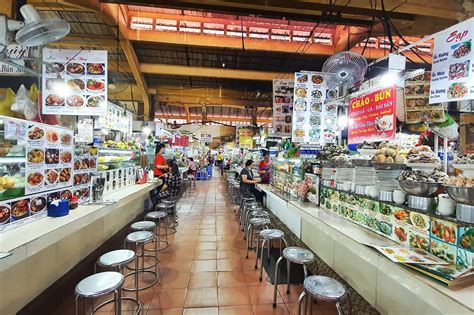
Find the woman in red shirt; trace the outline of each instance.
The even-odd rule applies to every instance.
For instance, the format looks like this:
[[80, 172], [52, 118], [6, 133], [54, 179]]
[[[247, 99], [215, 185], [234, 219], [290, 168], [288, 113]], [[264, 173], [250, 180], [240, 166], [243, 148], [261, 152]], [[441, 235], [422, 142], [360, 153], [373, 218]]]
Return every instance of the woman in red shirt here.
[[263, 158], [263, 160], [261, 160], [258, 166], [258, 172], [260, 175], [261, 179], [261, 183], [263, 183], [268, 184], [270, 181], [270, 175], [271, 161], [268, 154], [265, 154]]
[[161, 144], [157, 144], [155, 153], [154, 166], [154, 176], [156, 177], [160, 177], [164, 175], [164, 173], [168, 172], [168, 166], [164, 157], [163, 154], [165, 151], [165, 145], [160, 143]]

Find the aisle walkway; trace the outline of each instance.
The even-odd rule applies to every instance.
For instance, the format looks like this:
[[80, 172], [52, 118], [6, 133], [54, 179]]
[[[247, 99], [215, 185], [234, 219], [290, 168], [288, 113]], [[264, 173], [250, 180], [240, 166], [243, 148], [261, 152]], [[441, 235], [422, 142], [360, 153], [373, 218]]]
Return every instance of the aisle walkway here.
[[[265, 281], [267, 276], [264, 270], [263, 283], [258, 282], [258, 272], [254, 270], [255, 260], [255, 253], [251, 252], [248, 259], [244, 258], [246, 245], [233, 210], [235, 207], [227, 196], [222, 178], [216, 174], [211, 181], [198, 181], [197, 191], [180, 199], [178, 206], [179, 223], [176, 234], [169, 236], [170, 247], [160, 252], [160, 260], [159, 268], [162, 278], [160, 283], [149, 289], [140, 292], [139, 298], [142, 304], [142, 314], [153, 315], [230, 315], [297, 314], [297, 301], [303, 286], [293, 286], [291, 295], [287, 295], [283, 285], [278, 295], [276, 308], [272, 308], [273, 285]], [[336, 314], [335, 307], [321, 302], [314, 306], [314, 314]], [[74, 314], [74, 301], [71, 291], [71, 298], [54, 315]], [[132, 305], [124, 302], [122, 314], [136, 314], [131, 309]], [[112, 314], [113, 305], [109, 305], [96, 314]]]

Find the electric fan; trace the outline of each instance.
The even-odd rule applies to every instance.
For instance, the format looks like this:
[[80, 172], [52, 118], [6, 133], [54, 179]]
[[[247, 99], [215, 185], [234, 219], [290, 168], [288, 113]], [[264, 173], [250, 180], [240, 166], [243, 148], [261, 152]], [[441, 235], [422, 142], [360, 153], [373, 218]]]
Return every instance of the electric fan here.
[[328, 74], [326, 80], [327, 78], [328, 85], [337, 85], [349, 88], [361, 82], [364, 78], [368, 65], [366, 59], [362, 55], [348, 51], [344, 51], [328, 58], [323, 65], [322, 70], [323, 73]]
[[61, 19], [42, 19], [39, 14], [33, 6], [27, 4], [21, 7], [20, 11], [25, 20], [25, 22], [10, 20], [4, 15], [0, 15], [0, 44], [7, 45], [11, 43], [13, 39], [14, 32], [17, 31], [15, 39], [18, 44], [28, 47], [35, 46], [41, 46], [65, 37], [70, 31], [70, 27], [69, 23]]

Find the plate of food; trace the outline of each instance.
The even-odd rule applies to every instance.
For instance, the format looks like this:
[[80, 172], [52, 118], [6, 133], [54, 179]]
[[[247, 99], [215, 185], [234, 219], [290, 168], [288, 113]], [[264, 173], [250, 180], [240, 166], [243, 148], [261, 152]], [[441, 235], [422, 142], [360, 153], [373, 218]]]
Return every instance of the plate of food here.
[[81, 168], [84, 169], [88, 169], [89, 167], [89, 160], [87, 159], [82, 159]]
[[33, 173], [29, 173], [27, 177], [27, 182], [30, 187], [33, 187], [31, 188], [37, 187], [42, 184], [44, 179], [44, 175], [40, 172], [31, 172]]
[[338, 94], [338, 90], [336, 89], [329, 89], [328, 91], [327, 89], [326, 95], [327, 99], [331, 100], [337, 98]]
[[0, 205], [0, 224], [4, 224], [9, 222], [10, 216], [10, 208], [7, 204], [4, 204]]
[[410, 232], [409, 237], [409, 246], [412, 248], [418, 249], [422, 249], [428, 251], [429, 251], [429, 245], [430, 247], [429, 239], [428, 237], [421, 234]]
[[302, 112], [306, 111], [306, 101], [303, 99], [298, 99], [300, 100], [296, 100], [294, 108], [294, 110], [298, 112]]
[[45, 197], [39, 196], [34, 198], [33, 198], [30, 203], [30, 209], [32, 213], [36, 213], [40, 212], [45, 209], [46, 209], [47, 201]]
[[413, 226], [419, 229], [426, 231], [428, 231], [430, 226], [430, 222], [429, 217], [424, 215], [417, 212], [412, 211], [411, 213], [410, 211], [410, 220]]
[[377, 117], [375, 120], [376, 127], [377, 131], [385, 131], [393, 129], [393, 118], [394, 118], [393, 114], [389, 115], [386, 115]]
[[307, 96], [307, 92], [306, 88], [296, 88], [295, 93], [296, 96], [299, 97], [305, 98]]
[[84, 74], [85, 70], [85, 68], [83, 64], [77, 63], [68, 63], [66, 67], [67, 72], [70, 74]]
[[48, 164], [58, 164], [60, 159], [59, 156], [59, 149], [46, 149], [45, 154], [45, 163]]
[[[87, 102], [86, 106], [89, 107], [100, 107], [104, 102], [104, 98], [101, 96], [90, 96], [87, 100]], [[280, 108], [280, 113], [281, 111], [281, 106]]]
[[84, 99], [82, 96], [78, 95], [72, 95], [67, 98], [67, 105], [70, 107], [82, 107], [85, 103]]
[[313, 75], [311, 78], [312, 83], [315, 84], [322, 84], [324, 82], [324, 78], [320, 75]]
[[67, 150], [62, 150], [60, 154], [60, 159], [62, 163], [70, 163], [72, 160], [72, 154], [71, 152]]
[[45, 159], [45, 154], [43, 150], [43, 149], [36, 148], [30, 150], [27, 155], [27, 160], [29, 163], [38, 164], [44, 163]]
[[52, 192], [54, 193], [49, 193], [47, 197], [47, 201], [50, 202], [54, 201], [55, 200], [60, 200], [60, 192]]
[[316, 112], [320, 112], [322, 107], [322, 102], [315, 102], [313, 101], [310, 108], [311, 112], [315, 113]]
[[72, 196], [72, 192], [69, 190], [65, 190], [61, 192], [61, 199], [71, 200]]
[[82, 194], [81, 189], [78, 189], [74, 191], [74, 196], [76, 196], [79, 200], [82, 196]]
[[468, 86], [464, 83], [460, 82], [456, 82], [451, 84], [448, 89], [448, 99], [458, 98], [462, 98], [463, 97], [467, 94], [469, 90]]
[[59, 140], [59, 135], [57, 131], [53, 129], [46, 130], [45, 137], [47, 141], [48, 142], [52, 144], [57, 143]]
[[58, 181], [59, 175], [57, 171], [53, 169], [49, 169], [47, 170], [46, 171], [46, 184], [49, 185], [54, 185]]
[[453, 57], [456, 58], [460, 58], [467, 55], [471, 52], [472, 46], [472, 40], [470, 40], [454, 45], [450, 47], [455, 50], [453, 52]]
[[96, 160], [91, 158], [89, 161], [89, 168], [96, 168]]
[[85, 84], [83, 80], [79, 79], [71, 79], [67, 81], [67, 87], [72, 91], [83, 91], [85, 88]]
[[304, 83], [308, 82], [308, 74], [304, 73], [297, 73], [296, 75], [296, 79], [297, 83]]
[[317, 89], [313, 90], [311, 93], [311, 97], [317, 99], [323, 98], [322, 97], [323, 94], [321, 90]]
[[296, 138], [303, 138], [305, 135], [306, 134], [304, 129], [302, 128], [296, 128], [293, 133]]
[[74, 170], [78, 170], [81, 169], [82, 161], [81, 159], [76, 159], [74, 162]]
[[56, 62], [51, 62], [46, 64], [46, 73], [60, 73], [64, 71], [64, 64]]
[[100, 75], [104, 73], [105, 69], [105, 65], [100, 63], [91, 63], [87, 64], [87, 70], [88, 74], [96, 75]]
[[435, 219], [436, 220], [432, 220], [431, 225], [431, 235], [435, 237], [448, 243], [455, 244], [456, 244], [457, 236], [457, 225], [448, 221]]
[[43, 139], [44, 135], [44, 131], [42, 128], [35, 126], [33, 127], [31, 127], [28, 132], [28, 139], [31, 141], [38, 141]]
[[64, 105], [64, 98], [56, 94], [51, 94], [47, 96], [46, 101], [46, 106], [60, 106]]
[[86, 184], [89, 183], [90, 179], [90, 175], [88, 173], [84, 173], [83, 175], [82, 173], [82, 178], [81, 180], [82, 184]]
[[317, 126], [321, 124], [321, 117], [316, 115], [311, 115], [309, 120], [310, 124], [310, 125], [315, 126]]
[[76, 187], [76, 185], [80, 185], [82, 182], [82, 175], [80, 174], [75, 174], [73, 178], [73, 183]]
[[29, 212], [29, 203], [27, 199], [23, 199], [16, 202], [12, 204], [11, 211], [12, 218], [16, 220], [24, 218], [28, 216]]
[[64, 86], [64, 80], [60, 78], [50, 78], [46, 80], [46, 89], [54, 91], [56, 91], [60, 88], [63, 88]]
[[88, 198], [89, 196], [90, 191], [89, 188], [83, 188], [81, 191], [82, 197], [84, 198]]
[[105, 83], [103, 80], [89, 79], [88, 78], [86, 87], [88, 91], [101, 91], [105, 90]]
[[309, 136], [311, 141], [315, 141], [319, 140], [320, 136], [320, 129], [316, 128], [314, 128], [309, 131]]
[[62, 183], [69, 182], [69, 181], [71, 177], [71, 168], [63, 168], [60, 170], [59, 177], [59, 181]]
[[70, 145], [72, 141], [72, 135], [70, 133], [64, 132], [65, 133], [61, 133], [60, 139], [61, 137], [61, 143], [64, 145]]

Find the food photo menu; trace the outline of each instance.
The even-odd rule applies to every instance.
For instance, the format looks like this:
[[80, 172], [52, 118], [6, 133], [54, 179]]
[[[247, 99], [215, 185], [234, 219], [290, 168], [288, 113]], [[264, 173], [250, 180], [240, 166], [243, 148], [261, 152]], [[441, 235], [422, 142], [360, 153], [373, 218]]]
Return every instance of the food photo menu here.
[[107, 51], [99, 50], [76, 50], [50, 49], [44, 48], [43, 53], [42, 82], [43, 114], [77, 115], [98, 116], [107, 114]]
[[295, 72], [293, 114], [292, 141], [302, 143], [312, 143], [316, 144], [335, 143], [337, 132], [337, 105], [331, 101], [337, 99], [339, 91], [337, 87], [327, 87], [325, 78], [322, 73], [314, 72]]
[[290, 136], [291, 134], [293, 107], [294, 80], [275, 79], [273, 82], [273, 136]]

